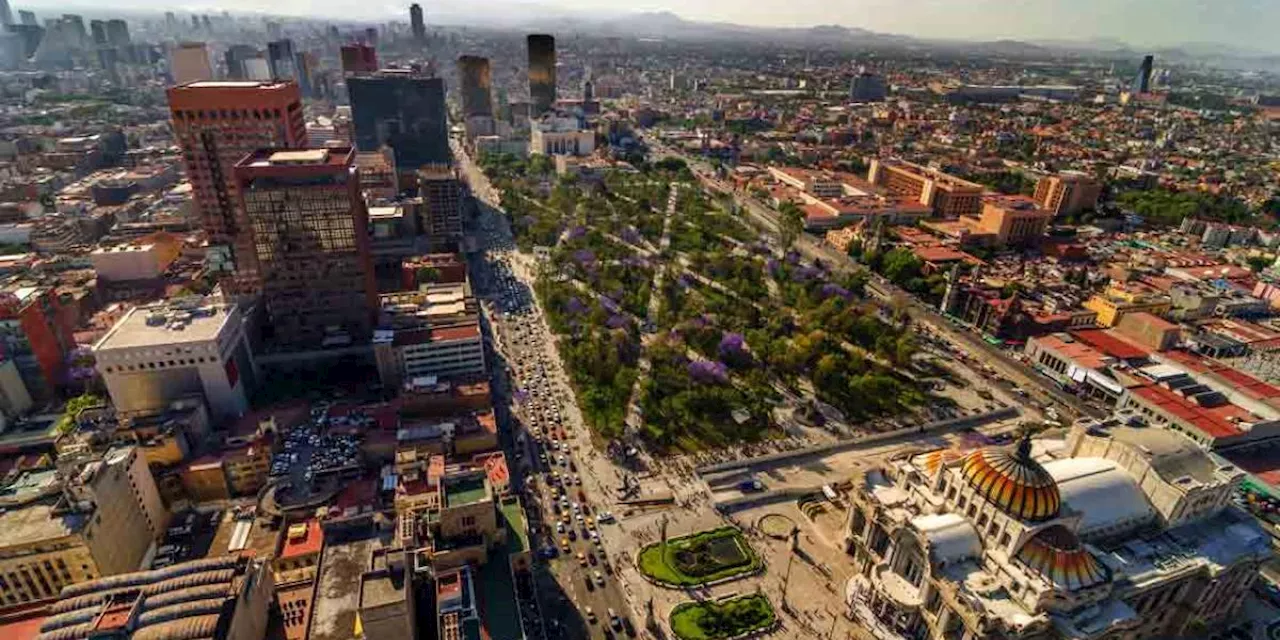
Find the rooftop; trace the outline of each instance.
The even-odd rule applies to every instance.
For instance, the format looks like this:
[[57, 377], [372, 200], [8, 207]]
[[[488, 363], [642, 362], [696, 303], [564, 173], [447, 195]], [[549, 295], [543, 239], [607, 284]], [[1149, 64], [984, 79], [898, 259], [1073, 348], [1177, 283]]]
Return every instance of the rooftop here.
[[513, 497], [503, 500], [500, 504], [500, 510], [503, 517], [504, 523], [508, 530], [507, 541], [509, 552], [520, 552], [529, 550], [528, 528], [524, 520], [523, 510], [517, 497]]
[[[236, 599], [241, 583], [259, 569], [247, 559], [235, 555], [191, 561], [161, 569], [104, 577], [64, 588], [59, 601], [50, 608], [51, 614], [40, 627], [43, 635], [50, 637], [82, 637], [71, 633], [87, 620], [95, 620], [93, 629], [99, 633], [109, 630], [119, 632], [122, 625], [131, 622], [130, 636], [138, 638], [213, 637], [224, 614], [235, 609], [224, 606], [227, 601]], [[144, 614], [131, 619], [131, 610], [135, 607]], [[86, 635], [93, 635], [94, 631], [81, 631]]]
[[1090, 329], [1070, 332], [1073, 338], [1088, 345], [1109, 356], [1124, 360], [1139, 359], [1148, 357], [1150, 352], [1119, 337], [1109, 330], [1097, 329]]
[[353, 162], [354, 155], [350, 147], [335, 147], [330, 148], [278, 150], [272, 149], [260, 149], [243, 158], [236, 166], [238, 170], [247, 169], [285, 169], [295, 167], [323, 167], [329, 169], [343, 169]]
[[236, 314], [237, 305], [216, 303], [182, 305], [171, 303], [149, 305], [136, 307], [124, 315], [94, 346], [94, 351], [137, 348], [147, 346], [203, 342], [215, 340]]
[[329, 545], [325, 548], [321, 558], [316, 588], [310, 632], [308, 636], [310, 640], [346, 640], [354, 636], [360, 596], [360, 587], [363, 573], [369, 565], [374, 550], [381, 543], [373, 537]]
[[484, 475], [469, 475], [462, 478], [445, 478], [445, 507], [456, 507], [479, 502], [487, 498], [489, 494]]
[[1100, 369], [1109, 363], [1110, 357], [1084, 342], [1078, 341], [1067, 341], [1060, 335], [1047, 335], [1034, 338], [1036, 342], [1045, 348], [1051, 349], [1064, 357], [1069, 359], [1078, 366], [1091, 369]]
[[[397, 605], [403, 605], [410, 594], [408, 587], [408, 574], [402, 550], [390, 549], [376, 552], [372, 557], [370, 571], [363, 574], [360, 589], [360, 608], [364, 617], [370, 614], [368, 610]], [[390, 556], [396, 554], [402, 555], [397, 564]]]
[[1234, 404], [1228, 403], [1213, 407], [1199, 406], [1178, 394], [1157, 384], [1149, 384], [1129, 389], [1131, 393], [1214, 438], [1225, 438], [1239, 435], [1243, 432], [1236, 422], [1253, 422], [1258, 421], [1250, 412]]
[[78, 513], [55, 515], [56, 498], [50, 498], [14, 509], [6, 509], [0, 512], [0, 530], [5, 534], [0, 540], [0, 547], [14, 547], [34, 543], [52, 541], [78, 532], [88, 520], [88, 514]]
[[290, 526], [282, 543], [279, 557], [284, 559], [319, 553], [323, 545], [324, 537], [319, 521], [313, 519], [303, 523], [294, 524]]

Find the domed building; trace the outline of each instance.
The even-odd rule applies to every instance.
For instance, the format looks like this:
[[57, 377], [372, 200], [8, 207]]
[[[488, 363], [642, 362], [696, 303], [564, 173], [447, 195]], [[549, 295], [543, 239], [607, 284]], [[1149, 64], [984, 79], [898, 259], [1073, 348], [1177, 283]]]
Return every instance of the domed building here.
[[1177, 637], [1192, 625], [1226, 620], [1238, 608], [1262, 562], [1271, 556], [1268, 537], [1250, 517], [1232, 506], [1231, 497], [1245, 474], [1175, 432], [1109, 422], [1077, 425], [1055, 438], [1023, 438], [1012, 446], [942, 449], [915, 454], [868, 473], [852, 493], [847, 545], [857, 571], [846, 592], [851, 614], [881, 638], [952, 639], [986, 638], [1124, 640]]

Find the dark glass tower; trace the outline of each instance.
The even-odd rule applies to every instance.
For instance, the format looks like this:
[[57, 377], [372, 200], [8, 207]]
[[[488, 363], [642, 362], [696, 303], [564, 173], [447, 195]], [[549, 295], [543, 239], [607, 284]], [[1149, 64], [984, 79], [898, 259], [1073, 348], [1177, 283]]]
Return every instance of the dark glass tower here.
[[1146, 55], [1143, 59], [1136, 77], [1132, 88], [1139, 93], [1148, 93], [1150, 90], [1150, 81], [1153, 69], [1153, 65], [1154, 59], [1152, 55]]
[[385, 143], [394, 151], [396, 164], [402, 171], [413, 171], [422, 166], [451, 163], [451, 156], [448, 145], [444, 82], [441, 78], [427, 77], [409, 70], [394, 69], [347, 78], [347, 85], [351, 105], [355, 144], [360, 151], [378, 151]]
[[461, 82], [463, 113], [465, 117], [492, 116], [491, 81], [490, 59], [477, 56], [464, 55], [458, 58], [459, 71]]
[[550, 110], [556, 101], [556, 64], [555, 41], [553, 36], [544, 34], [532, 34], [527, 37], [529, 93], [533, 111], [530, 115], [536, 117]]
[[415, 3], [410, 5], [409, 11], [411, 28], [414, 39], [421, 41], [425, 38], [425, 25], [423, 11], [419, 4]]

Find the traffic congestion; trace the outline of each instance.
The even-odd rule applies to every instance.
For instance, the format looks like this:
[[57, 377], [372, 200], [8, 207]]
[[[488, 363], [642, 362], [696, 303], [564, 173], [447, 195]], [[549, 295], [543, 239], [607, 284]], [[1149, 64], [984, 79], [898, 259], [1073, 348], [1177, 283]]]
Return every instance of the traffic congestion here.
[[506, 363], [505, 385], [511, 407], [512, 458], [524, 474], [525, 506], [533, 547], [559, 588], [539, 590], [544, 612], [561, 611], [581, 620], [549, 617], [544, 628], [548, 638], [606, 638], [633, 636], [637, 633], [627, 613], [628, 606], [615, 580], [616, 560], [606, 552], [602, 537], [616, 518], [601, 501], [607, 499], [585, 478], [590, 435], [569, 409], [573, 396], [557, 360], [549, 331], [533, 297], [531, 275], [504, 232], [505, 224], [491, 215], [482, 215], [477, 228], [486, 251], [478, 284], [491, 331], [494, 353]]

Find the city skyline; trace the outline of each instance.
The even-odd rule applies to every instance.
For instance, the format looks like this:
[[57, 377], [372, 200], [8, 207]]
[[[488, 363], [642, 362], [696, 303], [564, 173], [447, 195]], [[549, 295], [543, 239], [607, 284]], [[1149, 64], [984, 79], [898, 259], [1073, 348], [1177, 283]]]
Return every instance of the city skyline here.
[[[478, 4], [426, 7], [426, 25], [526, 26], [533, 28], [543, 21], [570, 19], [611, 22], [637, 14], [668, 13], [687, 21], [754, 27], [797, 28], [830, 25], [920, 39], [971, 41], [1013, 40], [1094, 44], [1110, 49], [1121, 44], [1133, 47], [1171, 47], [1191, 45], [1214, 45], [1236, 51], [1280, 54], [1280, 48], [1270, 36], [1268, 26], [1280, 22], [1280, 5], [1268, 5], [1250, 0], [1231, 0], [1210, 4], [1192, 0], [1081, 0], [1045, 0], [1033, 6], [1012, 6], [996, 0], [926, 0], [929, 9], [906, 11], [890, 0], [846, 0], [837, 6], [815, 0], [801, 0], [783, 5], [744, 5], [723, 0], [696, 0], [692, 2], [645, 0], [623, 12], [591, 0], [545, 0], [538, 2], [488, 0]], [[352, 6], [331, 2], [307, 2], [288, 0], [272, 4], [272, 14], [262, 13], [260, 4], [233, 0], [216, 5], [193, 7], [187, 11], [217, 13], [226, 10], [246, 14], [297, 16], [353, 20], [407, 20], [408, 3]], [[23, 2], [12, 10], [100, 12], [101, 8], [81, 2], [51, 2]], [[165, 7], [151, 0], [124, 0], [115, 11], [164, 11]]]

